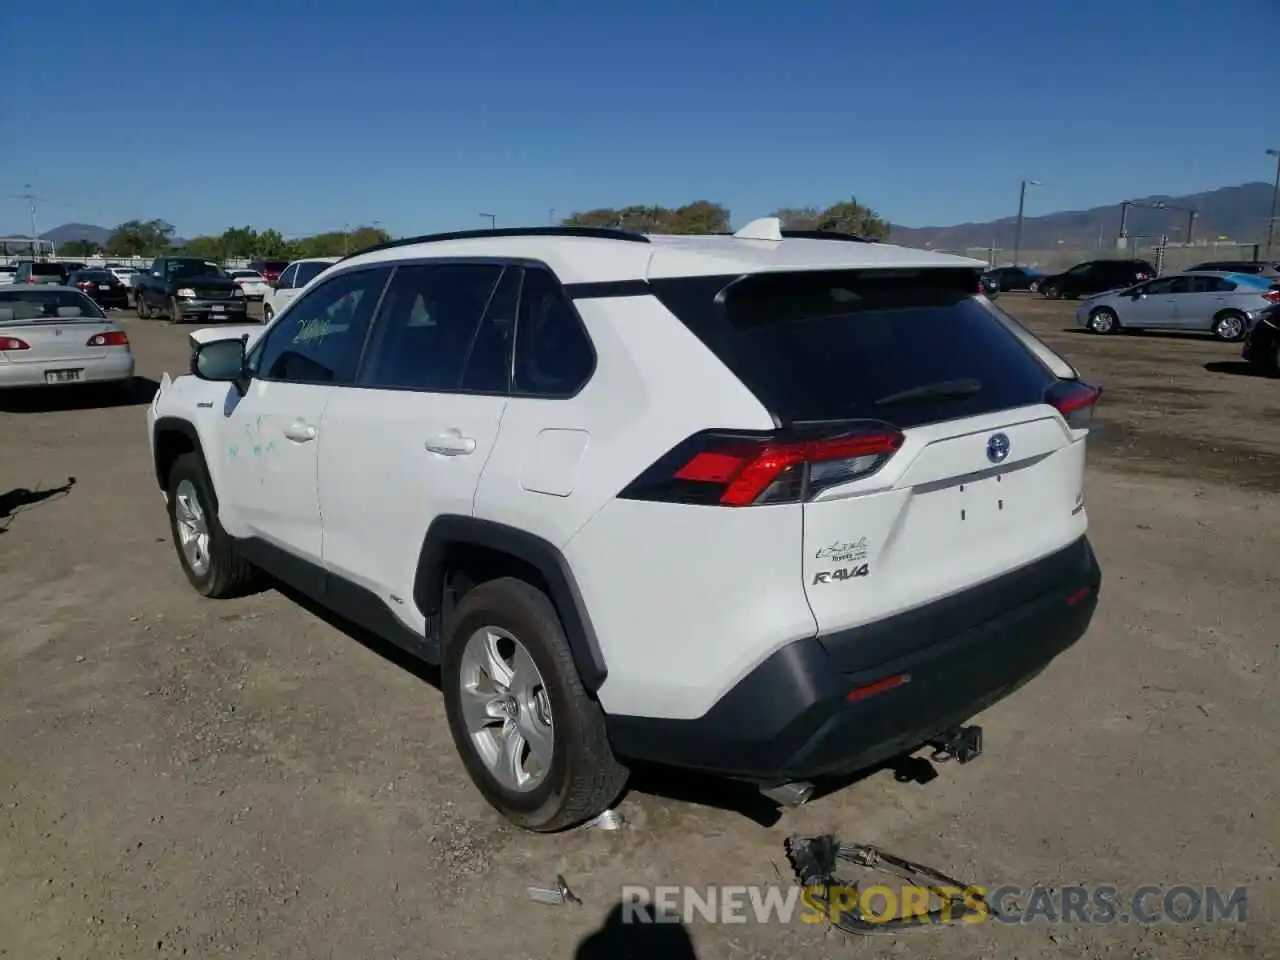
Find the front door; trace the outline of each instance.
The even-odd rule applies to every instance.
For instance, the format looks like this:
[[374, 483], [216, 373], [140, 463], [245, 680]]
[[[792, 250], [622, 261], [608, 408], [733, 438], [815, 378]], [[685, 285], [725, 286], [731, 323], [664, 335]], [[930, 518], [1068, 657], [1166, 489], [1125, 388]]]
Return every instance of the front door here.
[[321, 430], [324, 413], [337, 389], [351, 382], [373, 310], [390, 270], [377, 267], [344, 272], [309, 293], [285, 321], [274, 326], [251, 351], [249, 365], [253, 376], [243, 397], [232, 387], [224, 406], [221, 452], [226, 479], [220, 512], [230, 511], [236, 528], [319, 568], [322, 562], [318, 483], [318, 452], [324, 441]]

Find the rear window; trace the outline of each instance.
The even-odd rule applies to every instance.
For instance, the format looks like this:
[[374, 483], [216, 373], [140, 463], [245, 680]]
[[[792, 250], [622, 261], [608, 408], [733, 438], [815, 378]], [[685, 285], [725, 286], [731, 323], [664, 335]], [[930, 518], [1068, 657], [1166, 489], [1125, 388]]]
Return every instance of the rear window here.
[[933, 269], [921, 271], [857, 271], [756, 274], [739, 280], [704, 278], [652, 282], [656, 293], [784, 423], [853, 419], [882, 419], [903, 428], [1039, 403], [1055, 378], [973, 294], [978, 274], [970, 270]]
[[33, 263], [31, 273], [38, 276], [67, 276], [67, 268], [61, 264], [51, 263]]
[[81, 281], [106, 282], [110, 282], [116, 279], [113, 273], [106, 270], [85, 270], [83, 271], [77, 271], [74, 276]]
[[104, 314], [91, 300], [76, 291], [49, 289], [0, 290], [0, 322], [28, 322], [32, 321], [82, 318], [105, 319]]

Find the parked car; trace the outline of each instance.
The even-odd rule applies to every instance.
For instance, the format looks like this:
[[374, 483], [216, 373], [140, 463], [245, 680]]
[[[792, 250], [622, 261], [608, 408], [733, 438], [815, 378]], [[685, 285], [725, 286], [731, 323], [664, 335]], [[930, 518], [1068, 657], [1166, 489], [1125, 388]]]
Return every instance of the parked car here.
[[1280, 377], [1280, 304], [1270, 306], [1258, 314], [1247, 336], [1242, 352], [1243, 358], [1261, 372], [1272, 377]]
[[21, 261], [18, 265], [13, 281], [14, 284], [31, 285], [52, 285], [61, 286], [66, 284], [69, 274], [64, 265], [55, 262], [45, 261]]
[[289, 263], [271, 287], [263, 302], [264, 322], [269, 322], [295, 298], [305, 286], [340, 259], [336, 257], [324, 257], [303, 259]]
[[981, 292], [990, 299], [996, 299], [1002, 291], [998, 274], [992, 271], [987, 271], [982, 274], [979, 279], [980, 287]]
[[270, 291], [270, 284], [261, 274], [254, 270], [242, 269], [233, 269], [227, 271], [229, 277], [239, 285], [247, 298], [251, 300], [263, 300]]
[[112, 384], [131, 385], [134, 374], [134, 360], [127, 336], [121, 326], [107, 317], [98, 305], [77, 290], [65, 287], [21, 286], [0, 288], [0, 387], [5, 389], [78, 384]]
[[1251, 275], [1214, 272], [1190, 272], [1145, 282], [1124, 290], [1089, 297], [1076, 310], [1077, 325], [1099, 334], [1115, 333], [1119, 330], [1160, 329], [1211, 333], [1223, 341], [1237, 341], [1244, 338], [1257, 315], [1280, 300], [1280, 290], [1274, 289], [1265, 280]]
[[114, 265], [108, 265], [107, 269], [111, 271], [115, 276], [127, 289], [131, 289], [134, 281], [139, 271], [135, 267]]
[[1041, 272], [1030, 267], [1014, 266], [992, 268], [987, 274], [993, 275], [1001, 291], [1036, 291], [1045, 275]]
[[17, 269], [16, 265], [6, 265], [0, 265], [0, 285], [6, 285], [13, 282]]
[[257, 272], [269, 283], [275, 282], [290, 262], [288, 260], [255, 260], [248, 263], [248, 268]]
[[60, 265], [64, 268], [68, 275], [77, 271], [87, 269], [87, 263], [76, 261], [59, 261]]
[[126, 309], [129, 305], [128, 290], [110, 269], [87, 269], [74, 272], [69, 276], [68, 285], [79, 290], [105, 309], [113, 308]]
[[1146, 260], [1099, 260], [1083, 262], [1062, 273], [1041, 278], [1039, 291], [1048, 299], [1075, 299], [1079, 297], [1128, 287], [1156, 276], [1155, 268]]
[[247, 300], [239, 285], [225, 274], [219, 265], [212, 261], [190, 257], [160, 257], [154, 261], [149, 272], [135, 278], [134, 293], [135, 309], [140, 320], [165, 317], [175, 324], [189, 319], [212, 318], [243, 322], [246, 316]]
[[393, 242], [339, 261], [270, 324], [197, 337], [187, 376], [164, 377], [146, 416], [154, 476], [165, 496], [176, 557], [193, 589], [208, 598], [243, 594], [267, 571], [439, 667], [449, 731], [481, 795], [513, 822], [538, 832], [559, 830], [600, 814], [622, 791], [633, 759], [739, 777], [781, 803], [799, 803], [817, 778], [866, 768], [927, 743], [969, 758], [983, 747], [968, 719], [1033, 678], [1088, 629], [1101, 585], [1082, 496], [1088, 428], [1099, 393], [1044, 344], [976, 293], [980, 262], [881, 244], [784, 236], [777, 218], [764, 218], [730, 236], [666, 237], [587, 227], [478, 231]]
[[1190, 268], [1191, 271], [1204, 271], [1227, 272], [1260, 275], [1280, 279], [1280, 262], [1256, 261], [1216, 261], [1203, 263]]

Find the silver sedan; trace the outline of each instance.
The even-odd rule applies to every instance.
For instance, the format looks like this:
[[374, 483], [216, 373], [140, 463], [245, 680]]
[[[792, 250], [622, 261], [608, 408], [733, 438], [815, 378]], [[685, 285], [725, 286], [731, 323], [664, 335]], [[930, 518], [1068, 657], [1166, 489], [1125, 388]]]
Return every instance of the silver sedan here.
[[126, 333], [120, 325], [106, 316], [96, 304], [78, 290], [54, 286], [7, 286], [0, 289], [0, 389], [82, 384], [132, 384], [135, 363]]
[[1154, 329], [1210, 333], [1224, 341], [1242, 341], [1261, 310], [1280, 302], [1280, 289], [1274, 287], [1272, 278], [1219, 271], [1195, 271], [1150, 280], [1124, 289], [1096, 295], [1082, 301], [1076, 311], [1077, 324], [1095, 333], [1106, 334], [1121, 330]]

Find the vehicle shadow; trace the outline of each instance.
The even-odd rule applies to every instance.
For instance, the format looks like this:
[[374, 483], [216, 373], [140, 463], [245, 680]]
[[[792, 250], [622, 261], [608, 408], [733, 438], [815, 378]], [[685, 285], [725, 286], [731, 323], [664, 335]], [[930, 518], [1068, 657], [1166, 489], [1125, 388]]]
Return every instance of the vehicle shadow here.
[[[736, 813], [765, 828], [775, 826], [785, 814], [785, 810], [750, 784], [671, 767], [628, 761], [623, 759], [632, 772], [625, 794], [638, 793], [684, 803], [704, 806]], [[816, 781], [809, 802], [841, 791], [879, 774], [890, 773], [898, 783], [924, 785], [939, 777], [935, 765], [925, 757], [904, 755], [874, 766], [839, 777], [826, 778]]]
[[609, 912], [600, 928], [583, 939], [574, 952], [574, 960], [621, 960], [651, 958], [655, 960], [698, 960], [691, 933], [676, 916], [658, 914], [648, 905], [618, 902]]
[[1255, 366], [1245, 361], [1239, 360], [1232, 361], [1213, 361], [1205, 363], [1203, 367], [1208, 373], [1222, 374], [1267, 379], [1266, 374]]
[[[1182, 331], [1122, 328], [1119, 332], [1120, 336], [1158, 339], [1165, 340], [1176, 340], [1200, 342], [1221, 342], [1207, 332], [1188, 332]], [[1098, 336], [1087, 329], [1080, 327], [1063, 327], [1060, 332], [1065, 333], [1092, 336]]]
[[150, 403], [159, 387], [158, 382], [149, 378], [136, 376], [128, 384], [87, 384], [76, 386], [8, 390], [0, 389], [0, 411], [27, 414], [66, 411], [75, 411], [140, 406]]
[[69, 494], [76, 481], [76, 477], [69, 477], [66, 483], [61, 486], [42, 490], [33, 490], [26, 488], [16, 488], [0, 495], [0, 534], [7, 532], [12, 521], [18, 514], [33, 506], [55, 499], [59, 499]]
[[439, 668], [429, 664], [376, 634], [321, 605], [305, 594], [286, 584], [276, 581], [269, 585], [285, 597], [319, 619], [343, 633], [372, 652], [439, 690], [441, 686]]

